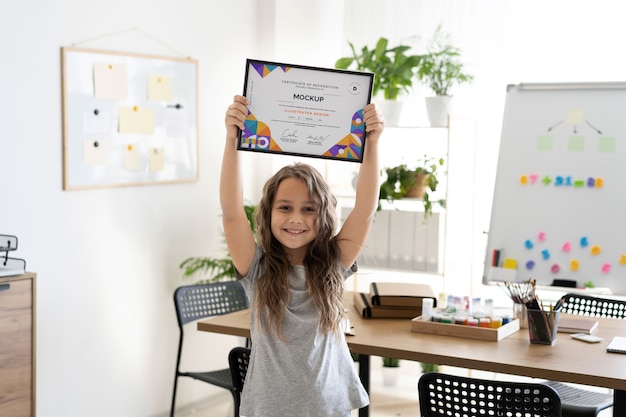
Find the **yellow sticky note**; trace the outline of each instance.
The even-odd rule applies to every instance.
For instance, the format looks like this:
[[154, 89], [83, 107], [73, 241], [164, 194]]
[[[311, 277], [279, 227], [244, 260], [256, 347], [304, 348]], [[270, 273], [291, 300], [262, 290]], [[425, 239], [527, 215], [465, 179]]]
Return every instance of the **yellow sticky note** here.
[[583, 109], [579, 109], [573, 108], [574, 109], [569, 109], [567, 112], [566, 119], [566, 123], [568, 124], [575, 125], [579, 125], [583, 123], [584, 121], [584, 111]]
[[150, 148], [149, 155], [149, 168], [151, 172], [163, 171], [164, 167], [164, 148]]
[[124, 146], [122, 151], [123, 153], [123, 163], [124, 169], [129, 170], [138, 170], [140, 167], [140, 158], [139, 147], [135, 144], [129, 144]]
[[116, 99], [118, 100], [127, 98], [128, 94], [128, 82], [127, 69], [125, 64], [115, 64], [95, 63], [93, 68], [94, 74], [94, 94], [96, 98], [107, 99]]
[[167, 77], [155, 75], [148, 75], [148, 100], [155, 101], [170, 101], [172, 96], [172, 81], [170, 77]]
[[151, 135], [154, 133], [155, 119], [154, 109], [143, 107], [135, 106], [133, 107], [119, 107], [119, 133], [133, 133]]
[[505, 260], [504, 258], [503, 266], [504, 268], [513, 269], [517, 269], [517, 260], [512, 258], [506, 258]]

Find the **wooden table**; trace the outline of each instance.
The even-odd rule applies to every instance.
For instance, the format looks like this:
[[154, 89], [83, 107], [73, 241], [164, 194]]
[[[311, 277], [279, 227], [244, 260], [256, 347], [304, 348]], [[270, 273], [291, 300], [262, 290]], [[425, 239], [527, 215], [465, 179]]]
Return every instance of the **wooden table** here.
[[[491, 342], [447, 336], [434, 335], [411, 332], [410, 319], [362, 319], [352, 304], [352, 292], [346, 292], [344, 300], [356, 336], [346, 336], [350, 351], [359, 354], [359, 373], [365, 387], [369, 392], [370, 355], [381, 356], [501, 373], [589, 385], [614, 389], [614, 416], [626, 416], [626, 355], [606, 352], [605, 348], [614, 335], [626, 336], [626, 321], [611, 319], [599, 319], [599, 328], [594, 334], [604, 338], [603, 342], [591, 344], [575, 340], [565, 333], [558, 333], [556, 345], [552, 346], [529, 344], [528, 331], [524, 329], [498, 342]], [[250, 314], [248, 310], [237, 312], [204, 320], [198, 323], [198, 330], [246, 337], [250, 335]], [[369, 411], [367, 407], [359, 411], [359, 417], [368, 417]]]

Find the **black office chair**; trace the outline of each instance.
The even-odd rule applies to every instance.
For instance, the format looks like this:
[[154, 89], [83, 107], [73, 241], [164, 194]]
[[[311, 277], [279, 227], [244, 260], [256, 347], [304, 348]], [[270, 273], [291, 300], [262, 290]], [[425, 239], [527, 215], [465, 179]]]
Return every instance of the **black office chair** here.
[[418, 384], [418, 392], [421, 417], [462, 416], [506, 416], [561, 417], [561, 401], [557, 392], [550, 387], [543, 384], [522, 382], [510, 382], [487, 380], [432, 372], [421, 375]]
[[235, 394], [235, 416], [239, 417], [239, 410], [241, 402], [241, 396], [247, 372], [251, 350], [247, 347], [235, 347], [230, 352], [228, 358], [231, 376]]
[[[183, 346], [185, 324], [212, 316], [221, 315], [248, 308], [248, 300], [243, 287], [239, 281], [228, 281], [215, 283], [181, 286], [174, 291], [174, 301], [180, 333], [170, 417], [174, 417], [178, 377], [188, 377], [226, 389], [230, 391], [236, 404], [237, 395], [233, 386], [229, 368], [210, 371], [192, 372], [180, 370], [181, 357]], [[238, 417], [237, 407], [235, 407], [235, 417]]]
[[[613, 406], [613, 397], [611, 393], [594, 391], [555, 381], [548, 381], [544, 383], [554, 388], [559, 393], [562, 403], [562, 417], [596, 417], [600, 411]], [[572, 293], [566, 293], [559, 302], [562, 306], [560, 311], [564, 313], [592, 317], [599, 317], [621, 319], [626, 319], [626, 301], [616, 300]]]

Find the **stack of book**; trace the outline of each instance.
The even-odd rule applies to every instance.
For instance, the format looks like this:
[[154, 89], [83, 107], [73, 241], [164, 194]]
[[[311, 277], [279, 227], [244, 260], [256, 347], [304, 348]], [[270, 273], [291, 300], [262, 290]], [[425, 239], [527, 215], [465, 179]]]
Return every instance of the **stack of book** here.
[[422, 301], [426, 298], [433, 299], [433, 306], [436, 306], [437, 299], [430, 286], [423, 284], [384, 282], [386, 283], [377, 282], [379, 283], [371, 283], [369, 293], [355, 292], [353, 303], [355, 307], [362, 317], [367, 318], [405, 318], [410, 319], [422, 315]]

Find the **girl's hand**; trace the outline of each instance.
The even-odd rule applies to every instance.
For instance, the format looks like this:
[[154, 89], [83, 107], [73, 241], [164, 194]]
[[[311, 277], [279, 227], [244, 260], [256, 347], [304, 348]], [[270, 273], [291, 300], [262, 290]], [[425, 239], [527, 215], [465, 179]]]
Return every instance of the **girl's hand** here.
[[370, 103], [364, 107], [364, 116], [365, 128], [367, 135], [367, 141], [373, 141], [377, 142], [381, 135], [384, 129], [384, 119], [383, 115], [379, 113], [374, 103]]
[[235, 95], [233, 102], [227, 109], [225, 117], [225, 123], [227, 131], [227, 138], [237, 138], [239, 131], [244, 129], [244, 123], [248, 113], [247, 105], [249, 104], [247, 98], [239, 95]]

